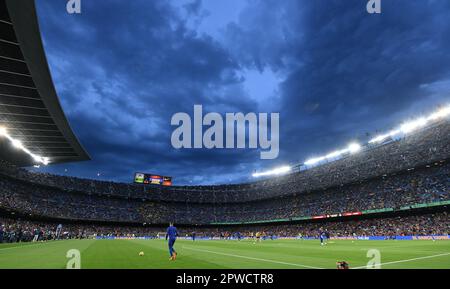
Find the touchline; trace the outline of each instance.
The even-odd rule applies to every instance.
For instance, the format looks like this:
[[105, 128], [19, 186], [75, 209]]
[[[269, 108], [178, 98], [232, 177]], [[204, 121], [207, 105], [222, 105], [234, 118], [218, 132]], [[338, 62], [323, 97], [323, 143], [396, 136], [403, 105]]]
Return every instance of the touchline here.
[[220, 113], [210, 112], [203, 116], [203, 109], [202, 105], [194, 105], [193, 122], [190, 115], [184, 112], [179, 112], [174, 114], [171, 119], [171, 126], [177, 126], [172, 133], [171, 138], [171, 143], [174, 148], [199, 149], [203, 148], [212, 149], [246, 149], [248, 140], [248, 149], [255, 149], [260, 148], [260, 159], [274, 159], [278, 157], [279, 151], [279, 113], [270, 113], [270, 131], [268, 125], [269, 113], [259, 113], [257, 114], [252, 112], [245, 114], [241, 112], [233, 113], [225, 113], [225, 121]]

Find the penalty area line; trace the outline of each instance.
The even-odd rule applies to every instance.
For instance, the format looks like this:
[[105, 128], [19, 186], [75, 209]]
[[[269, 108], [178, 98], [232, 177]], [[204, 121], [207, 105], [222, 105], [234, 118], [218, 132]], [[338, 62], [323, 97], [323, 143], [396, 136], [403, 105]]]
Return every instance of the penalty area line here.
[[182, 248], [190, 250], [208, 253], [226, 256], [239, 258], [244, 259], [259, 261], [278, 264], [291, 266], [300, 267], [311, 269], [325, 269], [323, 268], [310, 266], [299, 264], [280, 261], [267, 259], [245, 256], [233, 254], [224, 253], [207, 250], [200, 249], [183, 246]]
[[[410, 259], [406, 259], [402, 260], [394, 261], [383, 263], [380, 264], [380, 266], [392, 264], [409, 262], [419, 260], [428, 259], [437, 257], [450, 255], [450, 253], [442, 253], [444, 254], [440, 254], [428, 256], [414, 258]], [[360, 269], [367, 268], [367, 265], [365, 266], [355, 267], [351, 269]]]

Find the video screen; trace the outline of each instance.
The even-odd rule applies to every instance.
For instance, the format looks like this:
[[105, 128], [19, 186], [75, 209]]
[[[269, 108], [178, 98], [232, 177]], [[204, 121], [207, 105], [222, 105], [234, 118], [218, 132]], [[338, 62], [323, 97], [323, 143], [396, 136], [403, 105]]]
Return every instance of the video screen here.
[[167, 186], [171, 186], [172, 184], [172, 177], [143, 173], [135, 173], [134, 181], [135, 183], [146, 184], [160, 185]]

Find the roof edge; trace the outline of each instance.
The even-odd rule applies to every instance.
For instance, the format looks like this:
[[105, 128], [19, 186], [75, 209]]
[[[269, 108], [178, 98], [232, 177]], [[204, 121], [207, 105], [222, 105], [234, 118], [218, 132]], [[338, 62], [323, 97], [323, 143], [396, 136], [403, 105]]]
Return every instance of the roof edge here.
[[82, 161], [91, 159], [88, 153], [83, 147], [74, 133], [66, 117], [61, 105], [54, 86], [51, 75], [41, 37], [35, 4], [34, 0], [5, 0], [10, 17], [14, 27], [19, 44], [36, 87], [48, 111], [59, 129], [78, 155], [77, 157], [63, 158], [52, 159], [50, 164], [72, 161]]

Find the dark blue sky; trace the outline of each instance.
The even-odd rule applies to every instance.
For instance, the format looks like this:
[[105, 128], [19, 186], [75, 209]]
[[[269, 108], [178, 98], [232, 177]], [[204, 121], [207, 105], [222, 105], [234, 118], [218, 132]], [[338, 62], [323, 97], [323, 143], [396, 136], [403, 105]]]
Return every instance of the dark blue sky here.
[[[346, 145], [353, 140], [364, 140], [367, 132], [383, 131], [414, 115], [431, 112], [440, 104], [448, 103], [450, 99], [450, 1], [434, 1], [382, 0], [382, 15], [369, 15], [365, 9], [367, 0], [194, 0], [152, 1], [82, 0], [82, 14], [69, 15], [65, 10], [66, 1], [38, 0], [37, 7], [43, 40], [54, 82], [63, 107], [73, 129], [93, 159], [89, 162], [50, 166], [41, 170], [96, 179], [99, 171], [101, 179], [131, 181], [134, 172], [139, 171], [173, 176], [175, 184], [203, 184], [247, 181], [253, 171], [302, 161], [316, 154], [321, 154]], [[194, 104], [203, 104], [205, 112], [280, 112], [280, 156], [274, 160], [261, 161], [257, 150], [174, 150], [170, 142], [170, 117], [177, 112], [192, 112]]]

